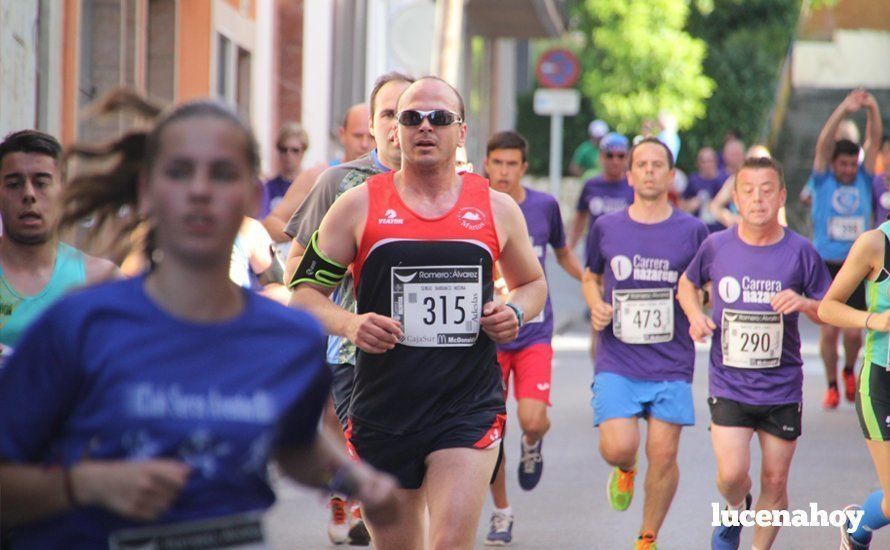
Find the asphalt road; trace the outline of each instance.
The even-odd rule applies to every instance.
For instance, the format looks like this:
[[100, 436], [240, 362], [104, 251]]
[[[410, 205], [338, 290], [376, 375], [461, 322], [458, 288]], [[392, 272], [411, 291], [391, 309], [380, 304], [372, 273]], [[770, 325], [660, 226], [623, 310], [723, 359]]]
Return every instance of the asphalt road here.
[[[553, 427], [544, 442], [544, 477], [532, 493], [520, 490], [515, 471], [519, 445], [512, 398], [508, 407], [511, 414], [507, 432], [508, 490], [515, 516], [513, 548], [526, 549], [631, 549], [636, 536], [642, 516], [642, 495], [639, 491], [627, 512], [613, 512], [606, 500], [606, 484], [609, 468], [596, 451], [598, 442], [589, 404], [592, 367], [586, 351], [587, 341], [579, 286], [557, 268], [549, 268], [559, 335], [555, 341], [551, 418]], [[790, 509], [808, 509], [811, 502], [830, 512], [862, 499], [879, 486], [857, 422], [852, 404], [844, 403], [835, 411], [823, 411], [820, 404], [825, 386], [821, 362], [816, 354], [816, 328], [807, 322], [803, 327], [803, 346], [805, 365], [803, 427], [789, 480]], [[681, 479], [676, 497], [657, 542], [661, 550], [709, 549], [713, 502], [721, 502], [715, 486], [716, 469], [708, 435], [707, 384], [707, 352], [701, 348], [697, 354], [694, 387], [697, 426], [683, 430], [679, 460]], [[267, 532], [273, 549], [310, 549], [334, 547], [326, 539], [327, 503], [320, 495], [283, 483], [277, 487], [279, 501], [267, 516]], [[774, 548], [809, 550], [838, 548], [838, 535], [835, 527], [783, 527]], [[477, 534], [477, 546], [482, 548], [491, 509], [490, 498], [483, 512]], [[872, 549], [890, 549], [890, 532], [876, 534]], [[741, 548], [750, 548], [753, 529], [743, 529]], [[760, 463], [756, 437], [752, 445], [752, 466]], [[758, 486], [757, 467], [752, 473], [755, 490]], [[641, 475], [646, 461], [641, 457]], [[638, 476], [638, 489], [643, 479]]]

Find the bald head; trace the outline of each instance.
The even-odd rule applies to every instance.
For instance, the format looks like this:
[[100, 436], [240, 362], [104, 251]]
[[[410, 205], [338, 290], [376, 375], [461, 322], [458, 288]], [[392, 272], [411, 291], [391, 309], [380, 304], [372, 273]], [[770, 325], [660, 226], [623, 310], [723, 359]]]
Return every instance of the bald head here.
[[423, 110], [444, 109], [450, 110], [459, 114], [462, 121], [465, 121], [465, 108], [463, 98], [455, 88], [443, 79], [433, 76], [426, 76], [417, 80], [405, 89], [399, 99], [397, 107], [397, 112], [402, 110], [419, 95], [430, 101], [436, 101], [441, 103], [433, 106], [412, 106], [411, 108]]
[[738, 171], [745, 159], [745, 146], [743, 142], [737, 139], [730, 139], [725, 142], [723, 149], [723, 159], [727, 169], [730, 173], [734, 173]]
[[339, 131], [339, 137], [344, 149], [344, 161], [348, 162], [369, 153], [374, 148], [374, 140], [369, 128], [370, 110], [367, 103], [359, 103], [348, 108], [344, 115], [342, 125]]

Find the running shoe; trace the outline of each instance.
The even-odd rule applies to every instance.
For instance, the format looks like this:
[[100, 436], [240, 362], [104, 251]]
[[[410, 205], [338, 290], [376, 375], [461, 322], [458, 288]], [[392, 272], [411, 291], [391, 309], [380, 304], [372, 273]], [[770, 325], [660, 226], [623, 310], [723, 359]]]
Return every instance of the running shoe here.
[[826, 392], [823, 402], [823, 409], [834, 409], [838, 407], [840, 400], [839, 390], [835, 387], [830, 387]]
[[485, 546], [504, 546], [509, 545], [512, 541], [512, 536], [513, 516], [497, 512], [493, 512], [490, 521], [490, 530], [486, 537], [485, 542]]
[[[711, 545], [712, 550], [738, 550], [740, 543], [740, 538], [742, 525], [730, 525], [732, 526], [719, 525], [713, 530]], [[749, 510], [752, 502], [752, 497], [750, 493], [746, 495], [744, 510]]]
[[[840, 528], [841, 535], [840, 544], [840, 550], [868, 550], [870, 546], [870, 543], [861, 543], [852, 538], [851, 534], [848, 531], [850, 524], [848, 519]], [[859, 510], [863, 509], [859, 505], [850, 505], [844, 508], [845, 512], [849, 510]]]
[[617, 511], [625, 511], [630, 505], [632, 500], [634, 489], [634, 478], [636, 474], [636, 469], [626, 472], [615, 466], [609, 476], [607, 487], [607, 494], [610, 505]]
[[350, 502], [349, 527], [348, 536], [350, 545], [359, 546], [368, 546], [370, 543], [370, 534], [363, 520], [361, 509], [359, 503], [355, 502]]
[[635, 550], [657, 550], [657, 546], [655, 540], [655, 535], [650, 532], [646, 532], [638, 537], [635, 546]]
[[853, 370], [843, 369], [842, 374], [845, 391], [845, 397], [848, 402], [855, 402], [856, 392], [857, 391], [856, 376]]
[[527, 491], [532, 490], [539, 483], [543, 470], [543, 460], [541, 452], [542, 446], [542, 440], [539, 440], [535, 445], [531, 446], [526, 445], [524, 435], [521, 439], [521, 456], [518, 467], [518, 480], [521, 488]]
[[328, 524], [327, 530], [330, 541], [334, 544], [342, 544], [347, 542], [350, 530], [349, 523], [347, 516], [346, 504], [340, 497], [332, 497], [329, 502], [329, 507], [331, 510], [331, 518]]

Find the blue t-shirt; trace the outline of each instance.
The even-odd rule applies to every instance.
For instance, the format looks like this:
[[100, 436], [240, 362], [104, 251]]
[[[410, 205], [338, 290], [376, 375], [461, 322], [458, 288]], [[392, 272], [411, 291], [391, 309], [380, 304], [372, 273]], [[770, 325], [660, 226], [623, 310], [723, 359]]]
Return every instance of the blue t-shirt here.
[[872, 176], [860, 164], [854, 183], [846, 185], [839, 182], [831, 170], [820, 173], [814, 172], [806, 185], [812, 194], [811, 214], [813, 221], [813, 243], [818, 253], [824, 260], [832, 262], [844, 262], [857, 236], [871, 227], [872, 209]]
[[[560, 249], [566, 246], [566, 239], [558, 202], [549, 194], [525, 188], [526, 194], [525, 200], [519, 206], [525, 218], [531, 242], [542, 267], [545, 268], [548, 243], [555, 249]], [[550, 343], [553, 332], [553, 314], [549, 291], [544, 309], [536, 318], [526, 319], [515, 341], [498, 345], [499, 351], [516, 351], [540, 343]]]
[[[324, 339], [317, 323], [309, 315], [284, 307], [244, 290], [245, 309], [234, 319], [217, 323], [195, 323], [175, 318], [158, 307], [144, 291], [145, 276], [85, 289], [60, 300], [29, 328], [0, 376], [0, 458], [17, 463], [69, 466], [83, 459], [136, 461], [161, 457], [183, 461], [193, 468], [187, 482], [169, 510], [157, 522], [165, 524], [269, 508], [275, 499], [265, 475], [271, 441], [291, 447], [305, 447], [315, 440], [320, 413], [329, 391], [330, 374], [323, 361]], [[13, 548], [107, 548], [109, 533], [145, 524], [122, 518], [102, 508], [85, 507], [22, 526], [13, 532]], [[288, 411], [286, 423], [275, 424], [284, 411]]]

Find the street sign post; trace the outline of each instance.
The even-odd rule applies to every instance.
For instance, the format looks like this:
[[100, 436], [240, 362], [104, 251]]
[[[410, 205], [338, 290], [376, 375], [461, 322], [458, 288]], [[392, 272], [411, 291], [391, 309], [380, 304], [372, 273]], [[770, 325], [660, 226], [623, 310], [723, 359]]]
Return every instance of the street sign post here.
[[537, 80], [545, 87], [536, 90], [534, 97], [534, 112], [539, 115], [551, 117], [550, 154], [549, 168], [550, 190], [551, 194], [558, 199], [560, 193], [563, 137], [563, 117], [578, 114], [580, 106], [580, 94], [574, 87], [580, 76], [580, 62], [572, 52], [564, 49], [552, 49], [543, 53], [539, 58], [536, 69]]

